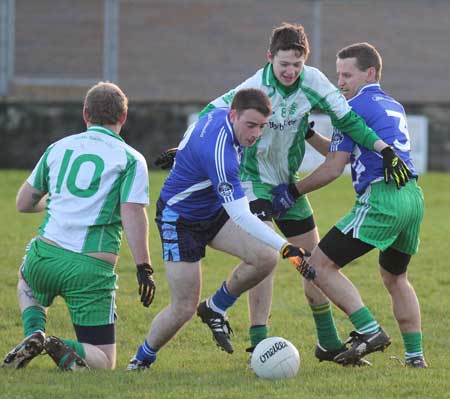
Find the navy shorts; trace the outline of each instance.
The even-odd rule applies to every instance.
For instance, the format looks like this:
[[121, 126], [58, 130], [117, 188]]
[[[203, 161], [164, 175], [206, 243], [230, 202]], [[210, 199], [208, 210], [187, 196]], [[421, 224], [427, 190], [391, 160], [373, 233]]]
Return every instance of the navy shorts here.
[[162, 244], [163, 259], [166, 261], [179, 262], [196, 262], [205, 257], [206, 246], [217, 234], [225, 224], [229, 218], [224, 208], [223, 208], [212, 217], [208, 219], [197, 221], [192, 221], [184, 218], [167, 206], [164, 201], [160, 198], [157, 203], [156, 216], [155, 221], [158, 227]]

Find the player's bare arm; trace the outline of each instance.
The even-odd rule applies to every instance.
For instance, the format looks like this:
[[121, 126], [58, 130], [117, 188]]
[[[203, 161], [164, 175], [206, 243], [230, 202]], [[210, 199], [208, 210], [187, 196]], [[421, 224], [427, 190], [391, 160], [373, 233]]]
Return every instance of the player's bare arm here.
[[342, 174], [346, 164], [349, 161], [350, 153], [342, 151], [337, 151], [328, 153], [326, 159], [320, 166], [304, 179], [296, 183], [292, 183], [288, 184], [284, 183], [279, 185], [272, 190], [273, 197], [272, 204], [273, 211], [281, 217], [290, 209], [300, 196], [320, 188], [330, 183]]
[[124, 229], [128, 244], [136, 264], [146, 263], [151, 264], [148, 241], [148, 219], [145, 206], [146, 205], [134, 203], [125, 203], [121, 205], [121, 210], [122, 224]]
[[153, 278], [153, 267], [152, 269], [148, 241], [148, 219], [145, 205], [137, 203], [125, 203], [121, 205], [121, 214], [122, 222], [128, 243], [136, 265], [137, 270], [136, 275], [139, 288], [138, 290], [143, 306], [148, 307], [152, 302], [155, 294], [156, 288], [155, 282]]
[[318, 168], [305, 178], [295, 184], [300, 195], [316, 190], [328, 184], [340, 176], [349, 160], [350, 153], [342, 151], [328, 153], [325, 160]]
[[307, 139], [308, 144], [309, 144], [318, 152], [322, 155], [326, 157], [328, 153], [328, 151], [330, 144], [330, 139], [322, 135], [316, 131], [315, 131], [313, 135]]
[[48, 194], [36, 189], [27, 182], [25, 182], [19, 190], [16, 199], [16, 207], [19, 212], [28, 213], [40, 212], [45, 210], [47, 195]]

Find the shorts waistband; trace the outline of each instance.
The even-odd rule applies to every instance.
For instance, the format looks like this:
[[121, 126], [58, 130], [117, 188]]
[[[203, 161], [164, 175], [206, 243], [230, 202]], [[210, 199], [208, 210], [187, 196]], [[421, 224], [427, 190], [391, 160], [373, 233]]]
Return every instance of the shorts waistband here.
[[55, 246], [45, 242], [38, 237], [34, 240], [34, 244], [41, 250], [45, 251], [51, 255], [64, 257], [66, 259], [78, 260], [83, 262], [87, 262], [91, 264], [108, 270], [114, 270], [114, 265], [106, 261], [86, 255], [81, 253], [77, 253], [63, 248]]
[[[391, 188], [397, 190], [398, 190], [394, 181], [392, 180], [390, 181], [388, 185], [383, 181], [385, 180], [378, 180], [380, 181], [376, 181], [370, 184], [370, 186], [374, 187], [378, 187]], [[413, 177], [414, 178], [410, 178], [408, 182], [405, 185], [405, 187], [409, 186], [412, 187], [416, 187], [418, 186], [417, 179]], [[402, 188], [401, 186], [400, 190]]]

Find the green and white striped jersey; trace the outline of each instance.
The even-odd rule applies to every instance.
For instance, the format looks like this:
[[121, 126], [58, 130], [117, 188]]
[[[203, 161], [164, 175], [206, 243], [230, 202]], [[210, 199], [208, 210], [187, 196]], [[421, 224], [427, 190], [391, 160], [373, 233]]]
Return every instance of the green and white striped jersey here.
[[352, 111], [345, 98], [340, 92], [326, 77], [322, 72], [315, 68], [305, 65], [295, 86], [287, 88], [280, 85], [273, 74], [272, 65], [268, 63], [251, 77], [227, 93], [211, 102], [201, 111], [199, 117], [214, 108], [223, 107], [229, 107], [236, 92], [244, 88], [258, 88], [265, 92], [269, 97], [272, 103], [273, 114], [264, 130], [262, 135], [255, 145], [244, 149], [240, 170], [240, 181], [250, 181], [266, 183], [274, 186], [281, 183], [294, 182], [305, 153], [305, 135], [307, 130], [308, 116], [312, 110], [323, 111], [329, 115], [334, 126], [352, 137], [355, 141], [368, 148], [373, 150], [373, 145], [379, 138], [365, 123], [361, 118]]
[[49, 194], [46, 206], [46, 215], [40, 227], [39, 234], [64, 248], [79, 253], [98, 252], [119, 253], [122, 231], [120, 208], [121, 203], [129, 203], [149, 204], [149, 185], [147, 165], [145, 159], [140, 153], [124, 142], [121, 137], [109, 129], [99, 126], [92, 126], [85, 132], [66, 137], [49, 146], [27, 180], [29, 184], [41, 191]]

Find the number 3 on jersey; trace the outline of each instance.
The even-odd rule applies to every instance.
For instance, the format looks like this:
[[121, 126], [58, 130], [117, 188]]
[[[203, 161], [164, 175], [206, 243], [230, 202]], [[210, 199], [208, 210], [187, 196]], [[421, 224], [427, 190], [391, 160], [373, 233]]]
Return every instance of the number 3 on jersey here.
[[[103, 159], [94, 154], [82, 154], [73, 160], [72, 164], [68, 173], [66, 184], [70, 193], [77, 197], [86, 198], [93, 196], [99, 189], [101, 179], [101, 175], [105, 167]], [[64, 182], [70, 160], [73, 154], [73, 150], [66, 150], [61, 165], [57, 180], [56, 193], [61, 193], [61, 187]], [[87, 184], [85, 188], [77, 186], [77, 178], [83, 166], [83, 176], [93, 170], [90, 179], [89, 184]]]
[[398, 130], [406, 137], [406, 141], [402, 144], [397, 138], [393, 143], [395, 148], [403, 152], [411, 151], [410, 150], [410, 138], [407, 125], [407, 122], [404, 114], [400, 112], [392, 110], [386, 110], [386, 114], [389, 116], [394, 117], [399, 119], [398, 124]]

